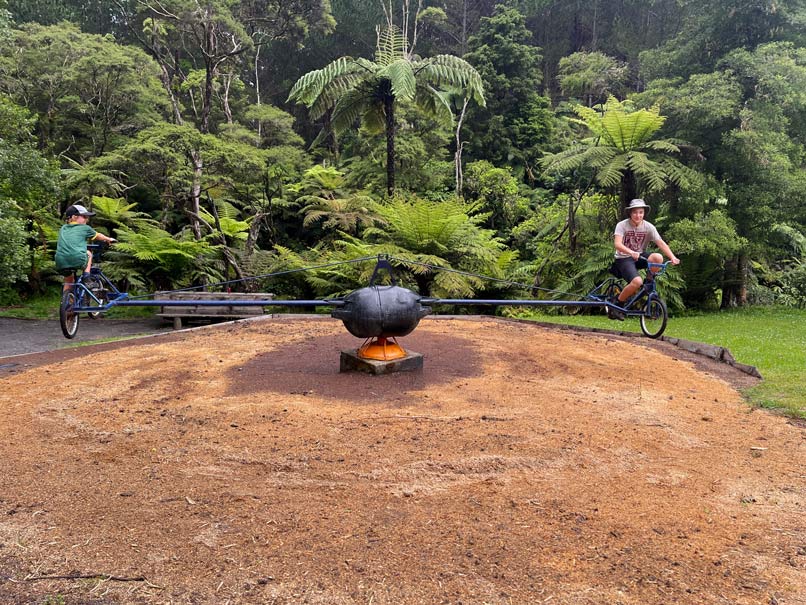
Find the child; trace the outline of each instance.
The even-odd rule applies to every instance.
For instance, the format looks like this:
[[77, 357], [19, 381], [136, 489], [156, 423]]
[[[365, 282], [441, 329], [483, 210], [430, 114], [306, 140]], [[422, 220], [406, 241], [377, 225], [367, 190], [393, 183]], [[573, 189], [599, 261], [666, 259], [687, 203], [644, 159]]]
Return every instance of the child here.
[[87, 240], [97, 240], [109, 243], [115, 243], [115, 239], [97, 232], [87, 224], [90, 217], [96, 214], [88, 210], [84, 206], [76, 204], [68, 207], [65, 214], [68, 222], [62, 226], [59, 232], [55, 257], [56, 267], [60, 274], [64, 275], [64, 291], [69, 290], [74, 282], [74, 272], [78, 269], [83, 268], [85, 278], [89, 275], [92, 264], [92, 254], [87, 248]]

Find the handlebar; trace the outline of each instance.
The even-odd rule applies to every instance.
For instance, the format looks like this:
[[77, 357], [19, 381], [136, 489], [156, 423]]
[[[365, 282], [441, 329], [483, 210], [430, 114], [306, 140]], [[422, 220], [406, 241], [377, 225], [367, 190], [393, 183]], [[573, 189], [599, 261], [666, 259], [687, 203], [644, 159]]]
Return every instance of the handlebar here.
[[[656, 278], [664, 274], [666, 270], [668, 265], [673, 263], [670, 261], [664, 261], [666, 262], [659, 263], [647, 262], [647, 268], [652, 274]], [[653, 268], [658, 268], [658, 271], [652, 271]]]

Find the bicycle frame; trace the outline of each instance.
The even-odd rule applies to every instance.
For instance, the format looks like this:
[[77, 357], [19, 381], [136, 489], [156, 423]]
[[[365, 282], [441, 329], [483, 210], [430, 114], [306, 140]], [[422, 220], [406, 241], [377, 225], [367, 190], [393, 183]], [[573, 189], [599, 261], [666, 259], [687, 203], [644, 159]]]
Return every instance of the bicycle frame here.
[[[105, 302], [96, 296], [95, 292], [86, 285], [84, 276], [79, 274], [70, 288], [75, 295], [78, 304], [73, 307], [73, 311], [77, 313], [83, 312], [98, 313], [106, 311], [116, 303], [127, 299], [129, 294], [120, 292], [113, 282], [103, 273], [100, 266], [102, 249], [102, 244], [88, 244], [88, 250], [93, 250], [93, 266], [90, 272], [90, 276], [100, 281], [104, 291], [108, 292], [107, 301]], [[80, 303], [88, 298], [97, 306], [87, 306]]]
[[[585, 298], [592, 300], [600, 301], [628, 316], [641, 316], [645, 314], [646, 305], [640, 309], [635, 309], [635, 304], [644, 297], [649, 301], [651, 296], [659, 297], [656, 286], [656, 280], [665, 273], [669, 261], [662, 263], [647, 263], [647, 275], [642, 285], [634, 295], [621, 306], [609, 301], [606, 292], [616, 285], [622, 286], [626, 284], [623, 279], [615, 277], [610, 277], [597, 286], [587, 294]], [[652, 272], [652, 268], [658, 268], [656, 272]]]

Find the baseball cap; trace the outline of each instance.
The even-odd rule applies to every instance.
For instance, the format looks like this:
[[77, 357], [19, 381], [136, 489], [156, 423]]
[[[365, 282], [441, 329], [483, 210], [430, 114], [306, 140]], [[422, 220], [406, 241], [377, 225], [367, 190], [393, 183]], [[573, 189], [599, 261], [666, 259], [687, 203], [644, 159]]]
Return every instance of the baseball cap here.
[[67, 217], [78, 215], [85, 216], [93, 216], [97, 213], [92, 212], [87, 209], [82, 205], [75, 204], [68, 207], [65, 213]]

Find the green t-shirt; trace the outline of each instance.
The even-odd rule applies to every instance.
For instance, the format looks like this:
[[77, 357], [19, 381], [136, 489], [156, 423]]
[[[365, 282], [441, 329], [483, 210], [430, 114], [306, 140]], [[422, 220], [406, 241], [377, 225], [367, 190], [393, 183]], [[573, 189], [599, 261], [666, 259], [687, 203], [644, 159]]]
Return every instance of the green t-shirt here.
[[59, 232], [55, 259], [57, 270], [72, 269], [77, 269], [86, 267], [88, 261], [87, 250], [87, 240], [93, 238], [97, 235], [96, 231], [88, 225], [76, 223], [69, 223], [62, 226]]

